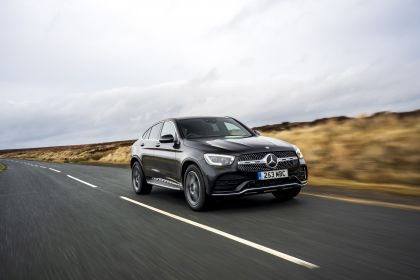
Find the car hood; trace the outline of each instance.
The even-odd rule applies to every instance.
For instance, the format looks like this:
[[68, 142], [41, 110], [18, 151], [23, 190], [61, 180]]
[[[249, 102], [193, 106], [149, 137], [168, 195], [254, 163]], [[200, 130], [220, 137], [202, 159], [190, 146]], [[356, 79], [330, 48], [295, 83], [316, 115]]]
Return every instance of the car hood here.
[[202, 139], [186, 140], [184, 145], [201, 150], [207, 153], [216, 152], [224, 153], [237, 154], [259, 152], [280, 151], [289, 150], [293, 150], [293, 146], [286, 142], [281, 140], [268, 137], [260, 136], [255, 137], [239, 138], [215, 139]]

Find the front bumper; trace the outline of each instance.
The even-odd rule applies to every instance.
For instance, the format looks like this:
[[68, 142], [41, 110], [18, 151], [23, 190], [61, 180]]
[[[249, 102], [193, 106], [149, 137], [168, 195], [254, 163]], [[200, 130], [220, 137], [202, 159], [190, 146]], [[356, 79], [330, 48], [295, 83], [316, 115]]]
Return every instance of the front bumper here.
[[210, 195], [215, 196], [239, 196], [244, 195], [261, 194], [271, 192], [296, 188], [301, 188], [307, 185], [307, 181], [300, 183], [287, 183], [278, 185], [274, 185], [266, 187], [249, 188], [245, 187], [242, 189], [237, 190], [239, 191], [229, 192], [215, 192]]
[[207, 193], [212, 196], [236, 196], [258, 194], [294, 188], [301, 188], [307, 185], [307, 181], [308, 175], [306, 163], [302, 162], [296, 167], [288, 169], [290, 177], [268, 180], [258, 180], [258, 172], [247, 172], [241, 171], [234, 167], [230, 168], [207, 168], [204, 172], [207, 182]]

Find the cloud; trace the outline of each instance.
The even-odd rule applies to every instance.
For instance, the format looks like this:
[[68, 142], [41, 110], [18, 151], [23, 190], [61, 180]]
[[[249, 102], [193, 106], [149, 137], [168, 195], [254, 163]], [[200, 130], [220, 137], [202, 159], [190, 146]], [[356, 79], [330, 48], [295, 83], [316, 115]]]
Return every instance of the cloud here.
[[420, 70], [420, 6], [417, 1], [355, 1], [351, 0], [335, 1], [197, 1], [177, 2], [161, 0], [146, 3], [124, 0], [105, 4], [94, 1], [45, 1], [35, 5], [25, 1], [0, 2], [0, 40], [5, 43], [0, 45], [0, 149], [7, 148], [70, 144], [137, 138], [147, 126], [162, 118], [192, 115], [228, 115], [236, 117], [251, 126], [286, 121], [298, 121], [334, 115], [353, 115], [385, 110], [399, 111], [420, 108], [420, 83], [418, 77]]
[[237, 27], [248, 20], [258, 18], [262, 14], [274, 6], [279, 4], [286, 0], [256, 0], [258, 1], [253, 1], [240, 9], [240, 11], [236, 14], [227, 22], [222, 25], [215, 28], [214, 31], [220, 31], [229, 30]]
[[[202, 84], [197, 82], [201, 78], [146, 87], [120, 88], [92, 93], [75, 95], [58, 98], [33, 101], [14, 101], [0, 105], [2, 122], [1, 131], [7, 131], [7, 138], [1, 138], [0, 146], [11, 147], [69, 144], [138, 138], [145, 129], [156, 121], [164, 118], [195, 115], [228, 115], [241, 119], [250, 126], [285, 121], [307, 120], [316, 117], [346, 114], [356, 115], [365, 112], [373, 112], [385, 109], [394, 110], [416, 108], [420, 102], [420, 97], [416, 89], [420, 87], [420, 82], [405, 85], [404, 76], [396, 75], [389, 79], [380, 79], [383, 73], [375, 73], [368, 67], [361, 67], [344, 72], [302, 81], [295, 81], [276, 79], [244, 82], [240, 81], [212, 80], [210, 84], [204, 76]], [[392, 94], [398, 88], [399, 95]], [[379, 80], [373, 87], [371, 82]]]

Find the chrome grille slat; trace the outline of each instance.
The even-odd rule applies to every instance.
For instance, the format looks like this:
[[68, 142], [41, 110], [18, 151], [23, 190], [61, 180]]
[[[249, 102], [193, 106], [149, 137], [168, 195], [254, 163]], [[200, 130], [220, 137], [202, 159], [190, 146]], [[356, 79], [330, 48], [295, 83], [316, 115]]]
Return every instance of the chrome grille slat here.
[[238, 164], [238, 169], [245, 172], [268, 171], [273, 169], [267, 166], [262, 160], [267, 154], [272, 154], [276, 155], [279, 159], [284, 159], [283, 161], [279, 161], [275, 169], [287, 169], [296, 167], [299, 165], [299, 161], [294, 151], [275, 151], [273, 152], [265, 152], [245, 154], [238, 157], [238, 162], [242, 162], [244, 164]]

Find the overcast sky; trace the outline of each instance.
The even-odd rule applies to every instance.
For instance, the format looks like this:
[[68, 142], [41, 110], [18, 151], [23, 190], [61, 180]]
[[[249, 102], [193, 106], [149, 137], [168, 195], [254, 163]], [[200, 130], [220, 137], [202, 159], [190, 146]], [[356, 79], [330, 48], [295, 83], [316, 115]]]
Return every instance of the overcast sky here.
[[0, 149], [97, 142], [138, 138], [146, 127], [161, 118], [192, 115], [231, 115], [251, 126], [288, 121], [299, 121], [335, 115], [355, 115], [385, 110], [402, 111], [420, 108], [420, 1], [398, 0], [393, 1], [345, 0], [318, 1], [314, 0], [218, 1], [160, 1], [100, 1], [80, 0], [56, 1], [0, 0]]

